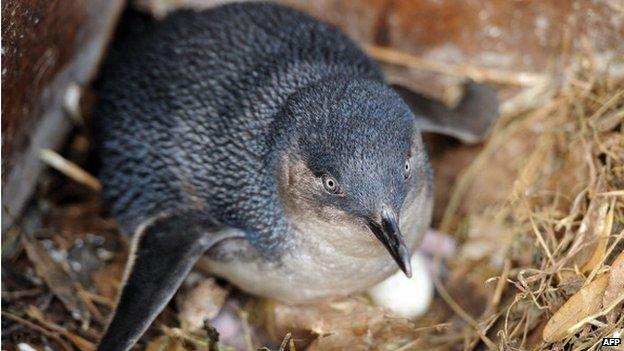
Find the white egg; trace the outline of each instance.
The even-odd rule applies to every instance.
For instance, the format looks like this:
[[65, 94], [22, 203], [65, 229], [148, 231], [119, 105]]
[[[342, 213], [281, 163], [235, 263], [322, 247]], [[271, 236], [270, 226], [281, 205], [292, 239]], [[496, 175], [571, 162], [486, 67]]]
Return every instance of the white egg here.
[[415, 318], [425, 313], [430, 305], [434, 292], [433, 282], [428, 267], [426, 260], [417, 252], [411, 257], [412, 278], [407, 278], [401, 270], [380, 283], [369, 289], [368, 293], [376, 304], [389, 310], [399, 316], [406, 318]]

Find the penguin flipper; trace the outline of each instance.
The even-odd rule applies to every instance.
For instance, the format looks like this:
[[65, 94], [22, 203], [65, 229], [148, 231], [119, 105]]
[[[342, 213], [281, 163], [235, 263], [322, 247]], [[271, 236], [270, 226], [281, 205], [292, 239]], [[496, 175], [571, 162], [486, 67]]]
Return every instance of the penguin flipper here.
[[201, 255], [214, 244], [227, 237], [227, 232], [198, 212], [193, 211], [175, 215], [160, 217], [138, 230], [133, 239], [133, 243], [125, 273], [125, 280], [114, 315], [97, 349], [99, 351], [115, 351], [128, 350], [134, 345], [173, 296], [187, 275]]
[[447, 107], [443, 103], [429, 98], [399, 86], [393, 86], [410, 107], [417, 118], [417, 122], [422, 131], [449, 135], [467, 143], [476, 143], [484, 139], [499, 116], [499, 104], [496, 92], [491, 88], [483, 84], [470, 81], [465, 84], [464, 95], [458, 105], [452, 109]]

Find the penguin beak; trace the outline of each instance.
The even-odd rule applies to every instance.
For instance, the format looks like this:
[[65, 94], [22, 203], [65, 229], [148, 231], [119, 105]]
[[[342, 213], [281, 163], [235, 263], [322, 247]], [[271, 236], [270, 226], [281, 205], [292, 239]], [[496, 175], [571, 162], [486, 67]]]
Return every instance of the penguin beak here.
[[384, 246], [388, 251], [399, 267], [405, 274], [410, 279], [412, 274], [410, 260], [411, 256], [404, 241], [403, 236], [399, 229], [397, 216], [393, 211], [384, 209], [381, 214], [379, 222], [369, 218], [367, 221], [368, 226], [377, 238]]

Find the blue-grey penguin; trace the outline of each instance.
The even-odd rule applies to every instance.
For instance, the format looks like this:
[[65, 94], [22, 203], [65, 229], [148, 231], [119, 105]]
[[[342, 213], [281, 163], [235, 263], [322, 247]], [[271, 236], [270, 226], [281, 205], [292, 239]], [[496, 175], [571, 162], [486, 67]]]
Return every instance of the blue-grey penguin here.
[[161, 20], [137, 24], [138, 29], [130, 32], [104, 66], [98, 89], [99, 100], [94, 113], [94, 125], [101, 163], [100, 178], [104, 186], [104, 197], [123, 232], [134, 237], [116, 310], [98, 350], [127, 350], [136, 342], [171, 298], [199, 258], [203, 257], [212, 273], [251, 293], [295, 304], [350, 294], [368, 288], [395, 272], [397, 267], [410, 276], [410, 257], [428, 226], [432, 209], [432, 172], [419, 132], [440, 114], [445, 121], [475, 112], [473, 104], [462, 104], [454, 111], [425, 99], [417, 99], [421, 109], [414, 110], [384, 81], [379, 67], [339, 30], [292, 9], [267, 3], [239, 3], [202, 11], [180, 10]]

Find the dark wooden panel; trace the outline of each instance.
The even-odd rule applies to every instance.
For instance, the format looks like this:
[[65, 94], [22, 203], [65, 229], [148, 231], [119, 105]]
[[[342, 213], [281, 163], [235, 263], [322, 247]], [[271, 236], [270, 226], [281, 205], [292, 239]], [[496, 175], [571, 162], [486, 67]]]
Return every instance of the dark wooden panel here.
[[84, 85], [92, 78], [106, 43], [111, 33], [122, 6], [123, 0], [12, 0], [2, 2], [2, 143], [2, 207], [3, 230], [18, 213], [30, 193], [42, 166], [38, 159], [39, 149], [57, 147], [70, 127], [69, 120], [63, 116], [63, 99], [68, 87], [74, 84]]

